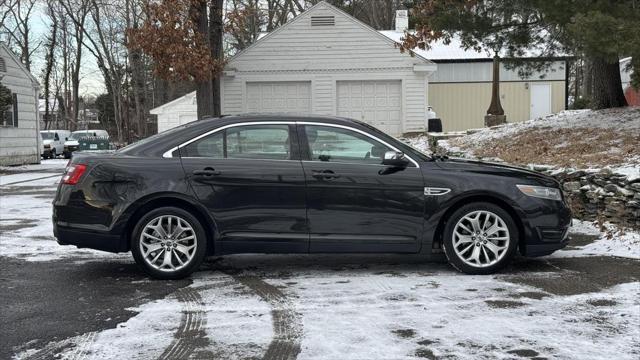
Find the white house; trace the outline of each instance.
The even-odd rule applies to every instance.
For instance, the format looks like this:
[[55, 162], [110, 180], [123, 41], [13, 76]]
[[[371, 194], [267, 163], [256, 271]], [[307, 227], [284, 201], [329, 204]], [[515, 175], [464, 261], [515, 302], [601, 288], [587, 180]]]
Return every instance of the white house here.
[[[340, 10], [324, 2], [320, 2], [283, 26], [268, 34], [229, 60], [221, 80], [222, 114], [260, 112], [307, 113], [344, 116], [364, 120], [393, 135], [424, 129], [427, 107], [428, 75], [436, 70], [435, 64], [423, 57], [400, 53], [394, 41]], [[195, 119], [195, 111], [184, 107], [195, 109], [195, 94], [190, 94], [152, 110], [152, 114], [158, 114], [158, 132], [181, 123]]]
[[[432, 106], [442, 120], [444, 131], [464, 130], [484, 126], [484, 116], [491, 99], [492, 59], [487, 53], [461, 49], [459, 41], [448, 44], [437, 43], [427, 50], [416, 49], [411, 53], [401, 53], [397, 47], [406, 29], [406, 17], [397, 16], [395, 30], [377, 31], [327, 3], [321, 2], [283, 26], [262, 37], [252, 45], [229, 60], [221, 80], [222, 114], [232, 114], [250, 112], [263, 112], [308, 113], [345, 116], [366, 121], [392, 135], [424, 130], [428, 106]], [[524, 79], [519, 77], [516, 70], [509, 70], [501, 66], [501, 101], [510, 122], [522, 121], [560, 111], [566, 107], [566, 64], [564, 59], [557, 59], [548, 71], [534, 73]], [[158, 116], [158, 132], [197, 119], [195, 92], [150, 111]], [[397, 13], [406, 16], [406, 10]]]
[[13, 105], [4, 110], [0, 125], [0, 165], [16, 165], [40, 162], [40, 144], [38, 106], [38, 96], [39, 86], [37, 80], [25, 67], [14, 53], [4, 44], [0, 42], [0, 82], [12, 91]]
[[150, 110], [150, 114], [157, 115], [158, 119], [157, 124], [159, 132], [193, 121], [197, 119], [197, 111], [196, 92], [192, 92], [188, 94], [173, 100], [160, 106]]

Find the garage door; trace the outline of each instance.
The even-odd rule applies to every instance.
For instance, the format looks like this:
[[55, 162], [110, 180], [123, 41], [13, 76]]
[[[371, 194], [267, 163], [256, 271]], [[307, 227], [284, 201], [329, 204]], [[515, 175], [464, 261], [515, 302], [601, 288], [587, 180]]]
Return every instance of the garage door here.
[[248, 112], [272, 112], [295, 113], [311, 113], [311, 82], [247, 82], [247, 93], [246, 106]]
[[399, 135], [402, 133], [401, 118], [402, 109], [401, 102], [401, 80], [394, 80], [390, 81], [337, 81], [337, 111], [338, 115], [364, 121], [391, 135]]

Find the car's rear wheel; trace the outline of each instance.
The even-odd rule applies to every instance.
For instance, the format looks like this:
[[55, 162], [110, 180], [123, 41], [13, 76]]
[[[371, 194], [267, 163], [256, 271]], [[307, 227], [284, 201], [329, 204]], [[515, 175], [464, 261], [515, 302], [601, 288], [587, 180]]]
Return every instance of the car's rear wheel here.
[[50, 158], [55, 158], [57, 157], [56, 150], [54, 149], [52, 149], [50, 154]]
[[139, 220], [132, 233], [131, 248], [134, 259], [151, 276], [160, 279], [178, 279], [186, 277], [199, 268], [205, 256], [207, 243], [204, 228], [198, 219], [190, 213], [180, 208], [170, 207], [162, 207], [149, 212]]
[[501, 269], [509, 263], [513, 257], [518, 244], [518, 229], [512, 217], [502, 207], [489, 203], [478, 202], [465, 205], [454, 212], [447, 221], [444, 232], [443, 244], [448, 261], [457, 269], [467, 274], [491, 274]]

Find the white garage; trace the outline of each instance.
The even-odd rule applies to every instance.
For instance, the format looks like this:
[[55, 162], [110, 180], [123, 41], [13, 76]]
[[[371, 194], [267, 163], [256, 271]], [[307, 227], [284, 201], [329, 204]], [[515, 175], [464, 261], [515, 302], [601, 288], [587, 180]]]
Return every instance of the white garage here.
[[398, 134], [402, 133], [402, 83], [398, 80], [391, 80], [387, 81], [337, 81], [337, 114], [340, 116], [366, 121], [372, 125], [390, 134]]
[[[273, 113], [299, 113], [350, 117], [370, 123], [391, 135], [400, 135], [407, 132], [424, 131], [427, 113], [429, 76], [436, 70], [436, 65], [419, 54], [401, 53], [395, 41], [326, 2], [321, 2], [260, 39], [228, 60], [221, 78], [221, 114], [237, 114], [250, 112]], [[190, 120], [196, 110], [194, 92], [183, 99], [152, 110], [151, 114], [158, 114], [158, 130], [169, 128], [183, 122], [182, 118], [173, 114], [179, 112]]]
[[268, 112], [291, 113], [311, 113], [311, 82], [280, 81], [282, 82], [247, 82], [246, 112]]
[[436, 70], [435, 64], [418, 55], [400, 52], [395, 41], [326, 2], [320, 2], [281, 27], [264, 36], [250, 46], [229, 59], [221, 80], [222, 100], [222, 114], [234, 114], [248, 112], [271, 112], [304, 113], [350, 117], [367, 122], [392, 135], [424, 130], [427, 106], [428, 76]]

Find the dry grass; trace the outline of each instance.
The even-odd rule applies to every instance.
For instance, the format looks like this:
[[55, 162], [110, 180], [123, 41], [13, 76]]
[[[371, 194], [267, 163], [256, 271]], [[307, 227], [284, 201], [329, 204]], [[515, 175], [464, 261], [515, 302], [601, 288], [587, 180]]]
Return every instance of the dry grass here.
[[528, 164], [535, 163], [577, 168], [611, 166], [627, 163], [631, 160], [636, 159], [631, 162], [640, 162], [640, 133], [636, 131], [629, 131], [625, 132], [613, 129], [591, 128], [564, 128], [534, 127], [518, 133], [513, 136], [490, 140], [480, 144], [461, 143], [457, 145], [455, 140], [451, 142], [466, 151], [473, 151], [474, 155], [484, 158], [489, 157], [496, 157], [513, 164]]

